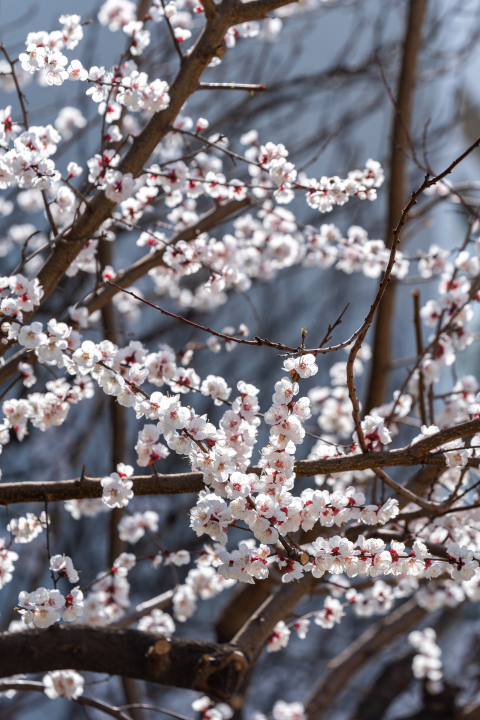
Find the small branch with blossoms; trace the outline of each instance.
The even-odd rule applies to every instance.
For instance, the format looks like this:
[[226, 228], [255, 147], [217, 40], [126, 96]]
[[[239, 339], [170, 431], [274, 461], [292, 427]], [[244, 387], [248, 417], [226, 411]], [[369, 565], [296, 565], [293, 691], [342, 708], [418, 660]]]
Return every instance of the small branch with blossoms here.
[[83, 677], [73, 671], [54, 671], [45, 675], [42, 682], [19, 680], [8, 680], [0, 681], [0, 692], [42, 692], [52, 699], [63, 697], [74, 702], [83, 707], [91, 707], [119, 720], [132, 720], [131, 716], [125, 713], [122, 708], [116, 707], [97, 699], [83, 696], [84, 684]]
[[[418, 442], [403, 448], [386, 451], [377, 451], [360, 454], [329, 456], [322, 459], [297, 461], [294, 467], [297, 476], [301, 477], [369, 469], [379, 469], [384, 467], [413, 466], [421, 464], [429, 464], [446, 467], [445, 450], [435, 455], [432, 451], [459, 438], [472, 436], [480, 432], [480, 419], [476, 419], [422, 438]], [[17, 483], [1, 482], [0, 487], [0, 503], [6, 505], [24, 502], [44, 502], [46, 492], [49, 502], [102, 497], [101, 478], [84, 477], [71, 480], [51, 481], [47, 483], [32, 481]], [[131, 476], [135, 495], [173, 494], [199, 492], [204, 486], [202, 472], [188, 472], [184, 473]], [[420, 498], [395, 482], [394, 488], [417, 504]], [[447, 509], [427, 502], [429, 512], [441, 514]], [[468, 460], [468, 466], [476, 467], [480, 465], [480, 458], [473, 455]], [[249, 467], [248, 472], [261, 474], [261, 469], [257, 467]]]

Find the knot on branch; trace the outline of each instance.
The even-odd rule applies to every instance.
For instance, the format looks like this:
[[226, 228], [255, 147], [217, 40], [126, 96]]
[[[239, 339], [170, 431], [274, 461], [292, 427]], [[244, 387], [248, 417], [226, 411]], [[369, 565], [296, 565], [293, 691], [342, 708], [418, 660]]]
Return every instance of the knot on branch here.
[[304, 566], [309, 562], [310, 558], [308, 553], [303, 550], [296, 547], [292, 545], [286, 547], [279, 542], [272, 546], [276, 554], [281, 556], [285, 558], [292, 559], [298, 562], [303, 566]]
[[229, 645], [209, 644], [198, 641], [184, 641], [161, 636], [158, 640], [147, 649], [146, 656], [148, 667], [148, 674], [157, 682], [190, 688], [201, 692], [219, 701], [228, 700], [240, 685], [245, 675], [248, 665], [245, 655], [237, 649]]
[[198, 690], [221, 700], [228, 700], [235, 691], [240, 686], [248, 666], [247, 661], [243, 653], [238, 650], [226, 649], [222, 648], [211, 654], [209, 653], [204, 654], [198, 662], [197, 669], [197, 676], [193, 685], [193, 689]]
[[149, 649], [146, 655], [149, 660], [154, 663], [154, 668], [157, 673], [164, 673], [167, 669], [170, 663], [170, 659], [169, 654], [171, 649], [171, 645], [169, 639], [165, 637], [162, 637]]

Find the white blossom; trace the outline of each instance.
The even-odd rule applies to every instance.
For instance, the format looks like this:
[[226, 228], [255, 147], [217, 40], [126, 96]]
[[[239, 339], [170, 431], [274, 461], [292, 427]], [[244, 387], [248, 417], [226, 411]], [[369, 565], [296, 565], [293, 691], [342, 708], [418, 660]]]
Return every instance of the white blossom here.
[[44, 692], [50, 699], [54, 699], [61, 697], [71, 700], [75, 700], [83, 694], [84, 688], [84, 679], [78, 672], [71, 670], [58, 670], [47, 673], [43, 678]]

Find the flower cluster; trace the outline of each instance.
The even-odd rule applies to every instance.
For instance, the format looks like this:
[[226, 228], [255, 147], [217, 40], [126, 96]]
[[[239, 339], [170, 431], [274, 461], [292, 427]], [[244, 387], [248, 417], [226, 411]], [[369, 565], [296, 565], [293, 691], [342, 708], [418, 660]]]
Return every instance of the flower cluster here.
[[[35, 307], [39, 305], [43, 296], [43, 290], [37, 278], [30, 279], [21, 274], [17, 274], [9, 277], [4, 277], [0, 279], [0, 294], [2, 297], [0, 304], [0, 311], [2, 315], [14, 317], [21, 323], [23, 319], [23, 313], [33, 311]], [[23, 330], [20, 343], [27, 347], [33, 347], [29, 344], [28, 335], [28, 331]]]
[[128, 515], [124, 515], [117, 526], [120, 539], [131, 544], [136, 544], [144, 535], [147, 530], [154, 533], [158, 530], [159, 516], [155, 511], [146, 511], [142, 513], [138, 512]]
[[175, 623], [169, 614], [159, 609], [153, 609], [151, 613], [141, 618], [138, 624], [138, 629], [142, 631], [165, 636], [171, 636], [175, 631]]
[[[285, 206], [301, 191], [309, 207], [325, 214], [355, 198], [374, 200], [385, 178], [381, 165], [373, 159], [345, 176], [310, 178], [296, 168], [283, 144], [260, 141], [255, 129], [242, 135], [243, 156], [233, 153], [225, 135], [208, 133], [209, 120], [180, 114], [172, 120], [145, 166], [124, 162], [123, 147], [142, 132], [142, 121], [170, 107], [170, 87], [164, 80], [151, 78], [134, 60], [150, 46], [152, 23], [163, 23], [179, 44], [190, 40], [205, 9], [198, 0], [154, 1], [142, 20], [131, 0], [106, 0], [99, 10], [99, 22], [128, 37], [128, 51], [117, 66], [84, 68], [78, 59], [68, 60], [62, 51], [74, 49], [84, 35], [80, 15], [62, 15], [59, 31], [29, 33], [17, 77], [28, 74], [49, 85], [81, 81], [102, 122], [101, 148], [84, 165], [69, 161], [63, 178], [53, 159], [60, 143], [87, 126], [87, 118], [76, 108], [63, 107], [52, 125], [30, 126], [13, 120], [11, 105], [0, 110], [0, 189], [14, 188], [14, 200], [25, 212], [46, 212], [52, 234], [39, 233], [33, 224], [13, 225], [0, 241], [0, 257], [21, 244], [23, 272], [0, 278], [1, 342], [23, 349], [17, 377], [27, 389], [38, 383], [33, 364], [67, 376], [45, 382], [45, 390], [3, 400], [0, 448], [14, 435], [21, 442], [31, 426], [42, 431], [64, 424], [72, 405], [94, 396], [96, 386], [143, 422], [135, 446], [138, 467], [152, 467], [174, 454], [186, 460], [205, 484], [189, 514], [192, 532], [212, 540], [197, 557], [186, 550], [169, 551], [157, 537], [159, 512], [126, 510], [116, 528], [123, 543], [155, 540], [162, 549], [142, 558], [125, 551], [90, 584], [87, 598], [77, 586], [67, 595], [41, 587], [34, 592], [20, 592], [18, 609], [28, 627], [47, 627], [61, 620], [108, 626], [126, 615], [130, 606], [130, 574], [141, 559], [161, 574], [167, 565], [175, 586], [171, 592], [172, 616], [157, 608], [140, 619], [138, 629], [167, 637], [194, 614], [199, 600], [209, 600], [237, 582], [253, 584], [270, 576], [289, 584], [311, 573], [329, 589], [323, 607], [290, 623], [278, 622], [267, 640], [268, 653], [286, 647], [293, 631], [305, 639], [311, 621], [328, 630], [340, 622], [349, 606], [359, 618], [386, 614], [398, 599], [414, 593], [419, 605], [430, 610], [480, 598], [480, 514], [476, 495], [480, 434], [432, 446], [432, 461], [446, 464], [429, 489], [428, 502], [443, 510], [426, 524], [414, 503], [407, 504], [398, 525], [399, 501], [383, 488], [382, 499], [366, 485], [372, 471], [355, 471], [316, 476], [316, 485], [295, 494], [297, 456], [311, 428], [304, 426], [314, 413], [323, 434], [310, 452], [310, 459], [374, 457], [398, 435], [400, 422], [421, 428], [410, 447], [456, 424], [480, 416], [479, 384], [472, 376], [455, 377], [452, 392], [437, 392], [444, 369], [454, 366], [457, 354], [474, 342], [473, 304], [479, 300], [480, 241], [468, 239], [460, 250], [450, 252], [433, 245], [414, 259], [393, 251], [356, 224], [343, 231], [332, 224], [304, 225]], [[29, 319], [52, 288], [33, 277], [48, 249], [58, 246], [81, 215], [91, 210], [89, 195], [96, 191], [106, 207], [103, 224], [89, 229], [82, 248], [65, 272], [70, 279], [84, 272], [97, 276], [96, 298], [124, 271], [99, 262], [98, 249], [125, 230], [138, 232], [137, 246], [144, 249], [155, 290], [185, 307], [211, 311], [227, 301], [229, 291], [247, 293], [256, 279], [270, 279], [287, 267], [331, 268], [377, 280], [394, 259], [392, 275], [401, 281], [415, 262], [423, 279], [438, 278], [438, 294], [422, 307], [416, 320], [434, 331], [418, 355], [403, 386], [386, 403], [363, 414], [361, 423], [352, 415], [351, 384], [347, 387], [347, 362], [336, 362], [330, 367], [330, 386], [312, 388], [301, 397], [300, 386], [318, 373], [318, 350], [288, 352], [268, 410], [262, 414], [260, 389], [241, 379], [233, 390], [225, 378], [210, 372], [203, 380], [190, 365], [197, 349], [232, 351], [236, 339], [250, 335], [244, 323], [200, 344], [194, 340], [178, 352], [164, 344], [153, 350], [135, 339], [124, 345], [86, 335], [99, 317], [84, 300], [48, 322]], [[134, 467], [122, 463], [101, 480], [102, 498], [67, 501], [66, 507], [76, 519], [127, 506], [134, 496]], [[287, 14], [314, 7], [322, 0], [308, 0], [259, 22], [246, 23], [227, 29], [222, 45], [231, 49], [239, 38], [275, 38]], [[243, 207], [255, 198], [257, 213], [235, 218], [228, 233], [217, 237], [194, 231], [205, 201], [218, 208]], [[435, 684], [441, 680], [440, 651], [431, 630], [409, 636], [419, 653], [414, 660], [414, 674]], [[76, 699], [83, 691], [83, 677], [68, 669], [44, 677], [46, 695]], [[47, 514], [10, 518], [11, 543], [29, 543], [48, 525]], [[48, 559], [53, 577], [75, 584], [80, 580], [71, 557], [56, 554]], [[113, 302], [125, 320], [139, 317], [142, 293], [116, 295]], [[0, 588], [10, 581], [18, 554], [0, 541]], [[273, 720], [306, 720], [302, 704], [276, 702]], [[290, 534], [317, 526], [333, 530], [300, 547]], [[252, 467], [258, 430], [263, 421], [270, 434], [257, 467]], [[365, 343], [356, 354], [352, 374], [361, 376], [372, 353]], [[213, 420], [193, 408], [195, 393], [216, 406]], [[235, 526], [254, 535], [233, 549], [227, 545]], [[226, 716], [201, 700], [205, 720], [228, 720]], [[167, 207], [165, 222], [145, 222], [161, 201]], [[239, 177], [230, 177], [224, 158], [243, 159]], [[10, 198], [0, 201], [0, 216], [11, 215], [16, 205]], [[363, 523], [372, 529], [353, 541]], [[446, 182], [435, 191], [441, 196], [450, 192]], [[203, 144], [201, 152], [193, 149], [192, 139]], [[29, 242], [33, 264], [24, 257]]]
[[131, 558], [119, 556], [109, 573], [100, 573], [91, 590], [85, 598], [84, 603], [84, 612], [82, 621], [90, 625], [99, 626], [104, 626], [117, 621], [124, 616], [130, 604], [129, 594], [130, 590], [130, 584], [126, 577], [132, 566]]
[[109, 476], [102, 478], [101, 483], [103, 489], [102, 496], [102, 501], [110, 508], [121, 508], [126, 506], [134, 494], [132, 490], [133, 482], [127, 478], [133, 474], [133, 467], [121, 465], [117, 467], [117, 472], [113, 472]]
[[4, 538], [0, 538], [0, 589], [4, 587], [4, 585], [12, 580], [12, 573], [14, 570], [14, 563], [19, 557], [17, 553], [7, 548]]
[[[322, 225], [319, 230], [312, 227], [299, 227], [294, 214], [283, 206], [276, 205], [269, 199], [265, 199], [256, 219], [249, 213], [234, 221], [234, 234], [225, 235], [222, 240], [210, 238], [205, 234], [190, 243], [179, 241], [164, 254], [167, 266], [157, 267], [149, 272], [159, 294], [169, 295], [182, 305], [210, 309], [226, 301], [229, 288], [247, 291], [253, 279], [260, 277], [271, 279], [280, 269], [300, 264], [306, 267], [336, 268], [346, 273], [363, 272], [367, 277], [376, 278], [387, 268], [389, 253], [382, 240], [370, 240], [365, 229], [352, 225], [345, 238], [335, 225]], [[219, 199], [233, 196], [240, 200], [239, 189], [245, 194], [246, 189], [239, 180], [228, 183], [220, 171], [222, 159], [199, 154], [196, 159], [197, 167], [188, 169], [177, 161], [172, 170], [164, 170], [162, 175], [154, 174], [157, 170], [152, 165], [151, 176], [145, 181], [150, 185], [161, 185], [168, 194], [165, 201], [175, 209], [168, 216], [178, 230], [199, 218], [195, 211], [196, 199], [201, 193], [214, 194]], [[207, 282], [198, 286], [194, 292], [178, 285], [183, 275], [199, 273], [206, 265], [212, 273]], [[151, 251], [164, 247], [167, 238], [158, 232], [143, 233], [137, 244], [150, 246]], [[410, 263], [398, 250], [392, 274], [400, 279], [407, 275]], [[202, 183], [202, 173], [209, 176], [209, 184]]]
[[248, 541], [239, 543], [239, 550], [234, 550], [230, 553], [225, 551], [219, 553], [219, 557], [222, 563], [218, 568], [218, 572], [226, 579], [234, 579], [249, 583], [254, 583], [254, 578], [263, 579], [268, 576], [267, 563], [267, 559], [271, 551], [268, 546], [262, 545], [257, 549], [254, 541]]
[[78, 672], [71, 670], [60, 670], [47, 673], [43, 678], [44, 692], [51, 700], [60, 697], [70, 700], [75, 700], [83, 694], [84, 686], [84, 679]]
[[78, 617], [83, 614], [83, 594], [78, 587], [73, 588], [66, 597], [61, 594], [59, 590], [51, 590], [41, 587], [31, 593], [23, 591], [19, 594], [18, 604], [20, 608], [19, 612], [25, 625], [33, 627], [46, 628], [62, 619], [67, 622], [73, 622]]
[[207, 552], [196, 561], [197, 567], [190, 569], [185, 580], [184, 584], [178, 586], [173, 597], [173, 607], [175, 619], [180, 622], [184, 622], [194, 614], [197, 606], [197, 599], [207, 600], [216, 596], [224, 590], [232, 586], [235, 581], [231, 579], [226, 579], [222, 576], [218, 574], [212, 563], [217, 567], [220, 562], [216, 553]]
[[48, 521], [44, 510], [39, 517], [32, 513], [27, 513], [26, 516], [20, 516], [17, 518], [12, 518], [7, 526], [7, 530], [11, 533], [15, 543], [25, 544], [30, 542], [38, 536], [47, 525]]
[[77, 378], [72, 386], [63, 379], [59, 379], [46, 382], [47, 393], [31, 393], [24, 399], [19, 400], [13, 399], [4, 401], [2, 407], [4, 415], [3, 427], [14, 430], [18, 439], [22, 441], [27, 433], [27, 426], [28, 422], [44, 432], [53, 426], [60, 426], [65, 422], [71, 405], [77, 403], [81, 400], [93, 397], [93, 383]]
[[380, 575], [408, 575], [435, 578], [448, 571], [454, 580], [470, 580], [475, 574], [478, 564], [473, 558], [473, 553], [465, 547], [460, 548], [456, 543], [451, 543], [447, 546], [448, 562], [429, 558], [428, 549], [420, 539], [414, 542], [410, 553], [406, 552], [404, 543], [391, 540], [390, 550], [386, 550], [386, 546], [383, 540], [376, 538], [366, 538], [360, 535], [355, 543], [339, 536], [335, 536], [327, 540], [319, 537], [312, 545], [313, 563], [312, 574], [316, 577], [322, 577], [325, 573], [338, 574], [346, 573], [348, 577], [354, 577], [358, 574], [373, 577]]
[[73, 565], [73, 563], [70, 557], [62, 555], [55, 555], [50, 558], [50, 569], [58, 574], [59, 577], [66, 577], [72, 583], [77, 583], [79, 580], [79, 576]]
[[430, 693], [435, 694], [443, 691], [443, 670], [441, 658], [442, 651], [436, 642], [436, 632], [431, 628], [426, 628], [422, 631], [414, 631], [409, 634], [408, 638], [409, 642], [419, 653], [413, 657], [412, 667], [414, 678], [427, 679], [427, 686]]
[[368, 525], [383, 525], [395, 518], [399, 514], [398, 501], [394, 498], [389, 498], [383, 506], [371, 505], [366, 505], [365, 495], [351, 486], [344, 491], [338, 490], [330, 493], [326, 490], [316, 490], [309, 488], [302, 492], [301, 497], [304, 503], [304, 507], [302, 511], [303, 525], [303, 530], [310, 530], [318, 520], [322, 526], [329, 527], [335, 525], [340, 526], [352, 520], [358, 520]]
[[376, 200], [376, 189], [382, 185], [384, 180], [384, 173], [379, 163], [370, 159], [366, 163], [366, 168], [362, 171], [356, 170], [349, 173], [347, 179], [342, 179], [336, 176], [332, 177], [323, 177], [319, 180], [309, 179], [302, 173], [297, 177], [297, 172], [294, 165], [287, 161], [288, 152], [283, 145], [269, 142], [264, 146], [259, 147], [258, 158], [261, 168], [267, 171], [270, 178], [279, 188], [273, 194], [279, 204], [288, 203], [294, 198], [293, 189], [296, 185], [309, 188], [306, 198], [309, 206], [318, 210], [323, 213], [332, 211], [334, 205], [344, 205], [353, 195], [363, 199]]

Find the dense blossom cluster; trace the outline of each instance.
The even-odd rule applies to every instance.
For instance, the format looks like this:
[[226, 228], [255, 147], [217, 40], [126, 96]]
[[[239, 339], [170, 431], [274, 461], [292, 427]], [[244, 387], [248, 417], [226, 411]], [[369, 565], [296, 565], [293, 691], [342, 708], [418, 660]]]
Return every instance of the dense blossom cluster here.
[[51, 590], [41, 587], [32, 593], [21, 591], [18, 601], [19, 612], [25, 625], [32, 627], [46, 628], [62, 619], [67, 622], [72, 622], [83, 615], [83, 594], [78, 587], [73, 588], [67, 596], [63, 596], [58, 589]]
[[20, 516], [17, 518], [12, 518], [7, 526], [7, 529], [15, 543], [23, 544], [28, 543], [37, 537], [47, 525], [48, 519], [44, 510], [39, 517], [32, 513], [27, 513], [26, 516]]
[[46, 674], [43, 679], [44, 691], [47, 696], [51, 699], [62, 697], [69, 700], [74, 700], [83, 694], [84, 679], [80, 674], [72, 670], [58, 670]]
[[[458, 355], [476, 340], [474, 317], [480, 271], [480, 222], [471, 223], [464, 246], [450, 252], [434, 244], [411, 258], [354, 224], [344, 231], [333, 224], [302, 225], [287, 205], [303, 194], [308, 207], [324, 214], [353, 199], [374, 201], [385, 177], [380, 163], [368, 158], [363, 169], [317, 179], [296, 168], [285, 146], [248, 131], [240, 138], [241, 154], [232, 151], [227, 136], [208, 133], [209, 119], [190, 117], [184, 104], [144, 167], [135, 173], [125, 170], [125, 153], [151, 116], [172, 107], [172, 88], [162, 79], [148, 76], [139, 59], [151, 44], [155, 23], [171, 34], [178, 49], [196, 34], [204, 7], [199, 0], [154, 0], [142, 20], [132, 0], [105, 0], [97, 16], [100, 23], [125, 37], [128, 48], [117, 66], [87, 68], [67, 55], [84, 37], [80, 15], [62, 15], [59, 30], [30, 32], [16, 68], [8, 63], [4, 74], [22, 85], [34, 76], [42, 86], [78, 82], [103, 122], [100, 149], [81, 166], [71, 161], [62, 176], [56, 154], [89, 123], [79, 108], [62, 107], [52, 124], [30, 126], [12, 115], [11, 104], [0, 110], [0, 189], [15, 193], [0, 201], [0, 216], [9, 216], [16, 209], [33, 214], [44, 210], [51, 228], [47, 234], [30, 223], [12, 224], [0, 243], [0, 258], [21, 250], [21, 264], [0, 281], [1, 343], [21, 348], [17, 380], [23, 382], [21, 396], [3, 398], [0, 449], [11, 440], [22, 442], [33, 427], [43, 433], [66, 422], [71, 406], [105, 393], [137, 420], [136, 464], [157, 475], [172, 457], [185, 461], [204, 484], [188, 513], [192, 537], [187, 549], [169, 549], [159, 535], [161, 514], [138, 503], [134, 466], [120, 463], [100, 479], [98, 497], [68, 500], [64, 506], [76, 521], [122, 509], [116, 529], [121, 543], [148, 546], [148, 555], [134, 554], [129, 547], [82, 589], [74, 557], [50, 553], [47, 493], [43, 513], [8, 514], [9, 540], [0, 539], [0, 589], [9, 582], [24, 545], [46, 536], [52, 587], [20, 592], [16, 609], [22, 620], [11, 623], [10, 632], [48, 627], [62, 621], [99, 627], [136, 622], [139, 630], [168, 638], [196, 612], [200, 600], [208, 601], [239, 582], [295, 583], [306, 578], [327, 593], [322, 607], [276, 624], [265, 642], [267, 653], [283, 650], [294, 635], [305, 640], [312, 624], [331, 630], [349, 611], [362, 618], [386, 615], [398, 601], [411, 596], [427, 612], [480, 599], [479, 432], [445, 441], [441, 431], [480, 417], [480, 386], [475, 376], [450, 373]], [[139, 340], [97, 339], [99, 310], [89, 311], [89, 297], [101, 298], [111, 280], [130, 284], [129, 271], [101, 263], [99, 249], [128, 230], [144, 254], [134, 267], [145, 265], [156, 293], [187, 309], [212, 310], [226, 302], [230, 291], [247, 294], [255, 280], [272, 280], [279, 271], [297, 265], [318, 270], [329, 268], [375, 280], [387, 271], [401, 283], [415, 266], [422, 280], [438, 279], [438, 293], [418, 310], [416, 338], [427, 327], [427, 343], [408, 364], [407, 379], [386, 403], [357, 416], [354, 385], [372, 356], [365, 342], [352, 359], [331, 364], [329, 385], [314, 386], [323, 347], [305, 350], [305, 330], [300, 347], [283, 352], [283, 373], [270, 386], [271, 403], [265, 408], [259, 386], [241, 378], [234, 382], [212, 372], [201, 378], [193, 366], [196, 351], [230, 352], [251, 333], [243, 323], [177, 350], [164, 343], [153, 349]], [[95, 290], [54, 318], [31, 319], [51, 290], [35, 276], [50, 249], [63, 242], [81, 215], [90, 212], [94, 192], [112, 211], [92, 232], [64, 274], [69, 278], [95, 276]], [[422, 498], [379, 471], [373, 461], [368, 468], [325, 473], [321, 461], [334, 460], [365, 468], [378, 453], [389, 453], [405, 424], [414, 428], [406, 449], [413, 458], [418, 447], [427, 447], [418, 464], [436, 464], [438, 472]], [[275, 39], [288, 15], [313, 9], [331, 0], [309, 0], [277, 9], [271, 17], [228, 29], [221, 50], [247, 38]], [[427, 679], [431, 693], [441, 690], [442, 664], [434, 630], [411, 633], [409, 642], [419, 651], [413, 662], [414, 676]], [[131, 577], [144, 562], [152, 573], [171, 573], [172, 589], [155, 602], [132, 610]], [[83, 694], [84, 678], [71, 669], [47, 673], [42, 681], [47, 697], [76, 700]], [[241, 210], [254, 201], [257, 210], [236, 217], [222, 237], [195, 228], [205, 208]], [[134, 294], [117, 293], [112, 300], [125, 323], [138, 318], [145, 291], [133, 287]], [[200, 697], [192, 705], [207, 720], [230, 720], [231, 710]], [[303, 704], [277, 701], [272, 712], [274, 720], [306, 720]], [[319, 466], [314, 485], [298, 487], [296, 462], [306, 456]], [[161, 203], [166, 207], [166, 221], [148, 220]], [[39, 383], [35, 367], [52, 372], [54, 379]], [[5, 78], [0, 64], [0, 87], [15, 89]], [[259, 448], [260, 429], [268, 431], [268, 440]], [[436, 191], [447, 197], [451, 189], [445, 182]], [[214, 414], [195, 410], [197, 399]], [[243, 161], [236, 168], [231, 178], [230, 159]], [[212, 69], [220, 62], [220, 53], [209, 62]], [[320, 436], [308, 423], [315, 416]], [[317, 441], [303, 451], [307, 436]], [[238, 529], [249, 536], [238, 542]], [[340, 345], [349, 354], [353, 345]]]
[[[410, 549], [393, 539], [388, 550], [384, 540], [360, 534], [356, 542], [340, 536], [318, 538], [307, 548], [308, 562], [302, 564], [279, 551], [279, 539], [300, 529], [341, 527], [353, 521], [368, 526], [390, 525], [399, 513], [398, 499], [390, 498], [381, 504], [367, 503], [364, 491], [348, 483], [348, 473], [329, 480], [332, 490], [308, 488], [294, 496], [296, 447], [305, 440], [304, 422], [321, 409], [320, 428], [328, 427], [324, 402], [340, 402], [348, 406], [345, 363], [337, 363], [332, 372], [333, 388], [313, 388], [308, 396], [297, 398], [301, 382], [317, 374], [316, 356], [306, 353], [284, 360], [285, 376], [275, 384], [271, 407], [261, 415], [257, 387], [240, 380], [237, 385], [238, 396], [230, 401], [231, 390], [224, 379], [210, 374], [203, 382], [193, 369], [178, 366], [176, 354], [166, 345], [153, 354], [135, 340], [122, 349], [110, 342], [85, 340], [72, 326], [51, 319], [45, 333], [40, 323], [9, 322], [8, 333], [37, 354], [38, 360], [62, 368], [75, 377], [73, 386], [63, 380], [47, 382], [48, 393], [28, 395], [26, 400], [4, 402], [4, 428], [13, 428], [20, 440], [24, 437], [28, 421], [44, 430], [65, 420], [70, 403], [93, 395], [93, 381], [119, 403], [134, 410], [137, 418], [148, 421], [139, 433], [136, 447], [140, 466], [153, 465], [173, 452], [189, 458], [193, 469], [202, 471], [207, 490], [201, 492], [190, 514], [190, 525], [198, 536], [206, 534], [216, 543], [217, 571], [202, 560], [173, 595], [174, 615], [182, 622], [195, 611], [197, 597], [212, 597], [233, 581], [252, 582], [266, 578], [274, 562], [280, 571], [282, 582], [295, 581], [309, 571], [315, 576], [394, 576], [431, 579], [450, 575], [451, 580], [467, 584], [475, 579], [479, 561], [468, 547], [476, 530], [475, 517], [471, 534], [468, 523], [455, 524], [455, 513], [449, 517], [449, 538], [445, 559], [435, 557], [422, 540], [440, 542], [443, 524], [438, 520], [428, 532], [420, 530]], [[84, 604], [85, 621], [104, 624], [123, 616], [129, 605], [128, 563], [123, 563], [98, 580]], [[393, 402], [368, 414], [360, 425], [368, 451], [375, 451], [390, 443], [397, 432], [396, 422], [410, 412], [414, 402], [410, 394], [401, 399], [397, 393]], [[133, 497], [133, 467], [119, 464], [116, 471], [102, 479], [103, 501], [78, 501], [67, 504], [74, 517], [93, 516], [104, 508], [125, 507]], [[48, 625], [59, 620], [66, 602], [62, 595], [43, 597], [41, 588], [39, 598], [18, 600], [27, 623]], [[383, 581], [376, 581], [364, 595], [352, 588], [346, 599], [359, 614], [381, 613], [397, 597]], [[455, 486], [469, 458], [476, 455], [477, 436], [467, 449], [460, 440], [441, 445], [449, 469], [442, 488]], [[126, 515], [118, 526], [121, 539], [133, 543], [158, 528], [158, 513], [151, 511]], [[217, 426], [182, 403], [181, 396], [194, 391], [228, 406]], [[30, 513], [10, 522], [9, 529], [16, 542], [30, 542], [46, 523]], [[314, 458], [355, 455], [360, 452], [358, 435], [352, 430], [349, 448], [319, 440], [310, 455]], [[270, 431], [269, 444], [261, 451], [260, 474], [247, 472], [262, 416]], [[468, 415], [478, 415], [474, 383], [468, 377], [457, 382], [459, 399]], [[237, 550], [227, 551], [229, 527], [243, 521], [260, 543], [248, 539]], [[315, 618], [316, 623], [330, 628], [344, 613], [334, 597]], [[52, 559], [52, 568], [75, 582], [78, 577], [69, 558], [58, 556]], [[157, 555], [153, 565], [190, 562], [189, 554]], [[268, 644], [270, 652], [288, 641], [287, 628]], [[141, 387], [146, 383], [170, 388], [177, 394], [169, 395], [157, 390], [149, 394]], [[437, 426], [425, 427], [413, 443], [440, 431]], [[64, 619], [75, 619], [73, 607], [82, 603], [74, 603], [63, 614]], [[339, 436], [347, 435], [346, 425], [330, 429]], [[326, 478], [317, 476], [317, 484], [322, 485]], [[369, 355], [367, 347], [361, 356], [365, 361]], [[445, 491], [436, 489], [435, 500]], [[461, 390], [464, 386], [471, 390], [469, 396]], [[360, 472], [357, 482], [366, 479]]]

